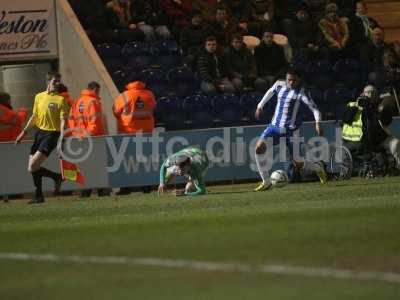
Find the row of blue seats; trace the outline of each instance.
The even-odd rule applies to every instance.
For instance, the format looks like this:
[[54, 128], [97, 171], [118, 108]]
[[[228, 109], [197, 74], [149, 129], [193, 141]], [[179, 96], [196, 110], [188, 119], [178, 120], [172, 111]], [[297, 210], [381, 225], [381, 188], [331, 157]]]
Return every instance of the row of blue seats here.
[[194, 73], [189, 68], [183, 67], [179, 67], [168, 70], [168, 71], [160, 69], [148, 69], [138, 72], [129, 69], [119, 70], [111, 74], [111, 76], [119, 91], [123, 91], [127, 83], [138, 80], [143, 81], [150, 90], [155, 94], [156, 98], [164, 97], [171, 94], [177, 95], [179, 97], [187, 97], [199, 91], [200, 82]]
[[[265, 108], [261, 120], [256, 120], [254, 114], [258, 103], [264, 95], [257, 92], [246, 92], [241, 95], [231, 94], [221, 94], [210, 98], [200, 93], [195, 94], [185, 98], [181, 98], [176, 96], [169, 96], [158, 99], [157, 103], [156, 118], [159, 126], [165, 126], [168, 130], [191, 129], [227, 126], [235, 126], [261, 124], [265, 124], [270, 121], [274, 113], [276, 100], [274, 98]], [[325, 90], [311, 89], [306, 92], [317, 104], [323, 115], [323, 119], [341, 119], [348, 102], [357, 97], [359, 92], [357, 89], [351, 90], [344, 87], [338, 87]], [[310, 110], [304, 106], [302, 116], [304, 121], [313, 121], [314, 117]]]
[[292, 64], [304, 75], [305, 84], [310, 87], [324, 89], [326, 89], [337, 84], [342, 84], [349, 88], [358, 88], [367, 80], [367, 71], [358, 60], [351, 58], [344, 59], [340, 59], [333, 63], [327, 60], [317, 60], [306, 63], [300, 61], [296, 61]]
[[139, 71], [151, 67], [158, 67], [163, 69], [167, 69], [182, 64], [182, 51], [175, 40], [161, 40], [150, 44], [145, 42], [131, 41], [126, 43], [122, 46], [114, 43], [105, 43], [97, 45], [96, 49], [99, 55], [102, 59], [107, 69], [112, 72], [126, 65], [137, 71]]

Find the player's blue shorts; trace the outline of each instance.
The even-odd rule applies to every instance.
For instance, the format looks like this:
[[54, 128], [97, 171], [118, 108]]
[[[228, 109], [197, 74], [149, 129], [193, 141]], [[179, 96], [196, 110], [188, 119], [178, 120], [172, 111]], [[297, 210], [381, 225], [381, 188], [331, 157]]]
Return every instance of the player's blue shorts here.
[[282, 128], [275, 126], [271, 124], [268, 124], [266, 128], [261, 135], [260, 138], [261, 139], [265, 140], [267, 143], [272, 137], [272, 141], [274, 146], [278, 145], [281, 141], [281, 140], [285, 142], [290, 154], [292, 158], [293, 156], [293, 139], [292, 141], [293, 134], [297, 129]]

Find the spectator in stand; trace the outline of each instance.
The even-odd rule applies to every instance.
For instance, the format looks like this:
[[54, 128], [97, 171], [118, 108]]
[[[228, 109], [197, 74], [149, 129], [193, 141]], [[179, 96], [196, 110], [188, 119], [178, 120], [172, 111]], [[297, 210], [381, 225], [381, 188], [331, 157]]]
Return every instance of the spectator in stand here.
[[284, 71], [285, 73], [287, 67], [287, 63], [284, 52], [283, 47], [274, 42], [273, 38], [274, 34], [273, 30], [270, 28], [266, 29], [263, 35], [261, 43], [254, 49], [254, 53], [255, 61], [257, 68], [257, 78], [255, 82], [256, 88], [258, 90], [265, 90], [272, 86], [275, 81], [282, 76], [284, 76]]
[[261, 38], [263, 33], [265, 29], [269, 27], [276, 28], [275, 19], [275, 8], [273, 0], [251, 0], [251, 10], [248, 25], [248, 30], [249, 34]]
[[132, 18], [137, 22], [137, 26], [140, 30], [144, 32], [146, 41], [148, 42], [152, 42], [159, 38], [162, 39], [167, 39], [171, 38], [171, 34], [167, 26], [168, 21], [166, 15], [164, 14], [159, 0], [132, 0], [131, 8], [132, 14]]
[[308, 11], [307, 5], [299, 5], [296, 10], [295, 16], [291, 24], [290, 36], [288, 34], [289, 41], [292, 47], [294, 54], [294, 56], [305, 62], [312, 60], [318, 57], [319, 51], [318, 26], [310, 17]]
[[167, 16], [172, 27], [173, 32], [175, 37], [179, 38], [180, 32], [183, 28], [188, 26], [191, 22], [190, 18], [190, 14], [192, 10], [192, 4], [190, 0], [161, 0], [161, 4]]
[[250, 50], [246, 46], [243, 41], [243, 36], [238, 33], [233, 35], [232, 40], [230, 45], [225, 52], [225, 60], [227, 64], [229, 72], [229, 76], [237, 92], [242, 92], [243, 88], [254, 88], [254, 82], [256, 78], [257, 73], [254, 58]]
[[398, 59], [392, 49], [388, 48], [384, 52], [382, 56], [382, 67], [377, 67], [370, 75], [370, 80], [377, 86], [381, 88], [392, 88], [392, 87], [396, 88], [400, 87], [400, 59]]
[[[88, 84], [86, 89], [82, 90], [80, 96], [76, 101], [70, 113], [69, 126], [72, 131], [72, 136], [80, 138], [84, 138], [88, 136], [100, 136], [105, 135], [105, 131], [103, 123], [103, 119], [102, 108], [100, 100], [100, 84], [93, 81]], [[91, 189], [81, 190], [81, 197], [90, 197], [92, 191]], [[105, 189], [98, 189], [98, 196], [104, 196], [109, 195], [109, 191]]]
[[191, 66], [194, 64], [196, 55], [201, 49], [205, 39], [207, 36], [206, 29], [201, 12], [198, 10], [193, 10], [191, 17], [191, 24], [183, 29], [180, 36], [180, 45], [183, 51], [184, 55], [184, 61], [186, 65]]
[[88, 0], [82, 1], [76, 0], [72, 0], [71, 4], [81, 23], [92, 42], [97, 43], [109, 42], [122, 43], [132, 40], [143, 40], [144, 36], [143, 32], [133, 26], [129, 27], [130, 23], [131, 15], [127, 8], [129, 4], [129, 0], [114, 0], [107, 3], [101, 3], [104, 1], [94, 0]]
[[376, 83], [382, 81], [377, 77], [380, 73], [378, 70], [383, 68], [383, 55], [385, 50], [389, 49], [389, 45], [384, 41], [384, 31], [379, 27], [377, 27], [372, 30], [372, 36], [371, 40], [364, 45], [361, 50], [361, 56], [360, 56], [363, 66], [365, 66], [369, 74], [369, 78], [371, 82]]
[[192, 3], [193, 9], [199, 10], [202, 15], [204, 21], [206, 22], [210, 22], [214, 19], [216, 11], [217, 4], [222, 1], [218, 0], [193, 0]]
[[[114, 101], [113, 110], [114, 115], [117, 119], [118, 133], [123, 134], [152, 133], [155, 127], [154, 112], [156, 105], [155, 97], [152, 91], [148, 90], [143, 82], [139, 81], [135, 81], [127, 84], [125, 88], [127, 89], [119, 95]], [[126, 195], [132, 192], [132, 187], [122, 187], [117, 194], [120, 195]], [[146, 189], [144, 192], [150, 191]]]
[[219, 92], [223, 92], [232, 93], [235, 91], [234, 87], [228, 77], [228, 69], [225, 62], [222, 54], [218, 50], [218, 46], [217, 39], [211, 36], [206, 38], [203, 49], [202, 49], [197, 58], [197, 70], [202, 81], [201, 84], [201, 89], [205, 94], [210, 95], [214, 95]]
[[338, 6], [334, 3], [330, 3], [326, 5], [325, 12], [325, 17], [320, 20], [319, 25], [321, 31], [323, 35], [324, 52], [332, 61], [349, 56], [350, 50], [348, 46], [349, 39], [350, 35], [348, 27], [346, 20], [338, 16]]
[[367, 7], [364, 1], [356, 1], [356, 10], [354, 15], [350, 17], [349, 21], [350, 33], [350, 43], [357, 51], [359, 53], [363, 45], [369, 41], [372, 37], [372, 32], [374, 28], [379, 26], [377, 22], [372, 18], [367, 15], [368, 14]]
[[229, 10], [232, 19], [235, 24], [238, 24], [238, 31], [242, 33], [243, 34], [247, 34], [248, 32], [248, 24], [251, 13], [251, 3], [247, 0], [225, 0], [224, 2]]
[[224, 4], [219, 4], [217, 8], [214, 21], [208, 24], [207, 32], [208, 36], [212, 36], [216, 37], [219, 47], [226, 47], [229, 45], [232, 35], [237, 32], [239, 28], [235, 22], [229, 18], [228, 9]]
[[14, 141], [19, 134], [22, 130], [22, 125], [25, 121], [27, 117], [27, 110], [23, 108], [14, 111], [11, 105], [11, 98], [9, 94], [4, 92], [0, 92], [0, 142], [7, 142]]

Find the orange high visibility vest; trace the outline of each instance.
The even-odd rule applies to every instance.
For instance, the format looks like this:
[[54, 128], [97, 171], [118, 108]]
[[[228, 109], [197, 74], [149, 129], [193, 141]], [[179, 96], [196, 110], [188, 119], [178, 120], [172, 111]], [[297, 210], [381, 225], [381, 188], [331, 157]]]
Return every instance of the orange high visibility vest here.
[[93, 91], [85, 89], [81, 91], [81, 95], [74, 103], [72, 108], [71, 108], [69, 121], [68, 122], [68, 126], [70, 129], [77, 128], [77, 131], [72, 130], [72, 136], [84, 137], [85, 135], [84, 130], [91, 136], [105, 135], [105, 132], [103, 124], [103, 120], [102, 109], [100, 99]]
[[0, 142], [14, 141], [21, 131], [22, 129], [22, 125], [25, 121], [27, 117], [27, 109], [22, 108], [17, 111], [11, 109], [4, 105], [0, 104]]
[[4, 105], [0, 104], [0, 142], [10, 142], [15, 140], [20, 133], [22, 129], [22, 125], [25, 121], [28, 115], [28, 111], [24, 108], [20, 108], [17, 112], [11, 109]]
[[153, 113], [156, 106], [156, 102], [153, 93], [149, 90], [145, 89], [145, 83], [138, 81], [129, 83], [126, 87], [126, 90], [117, 97], [114, 102], [113, 109], [114, 114], [117, 119], [118, 131], [120, 133], [135, 133], [142, 130], [145, 133], [151, 133], [155, 127], [155, 123]]

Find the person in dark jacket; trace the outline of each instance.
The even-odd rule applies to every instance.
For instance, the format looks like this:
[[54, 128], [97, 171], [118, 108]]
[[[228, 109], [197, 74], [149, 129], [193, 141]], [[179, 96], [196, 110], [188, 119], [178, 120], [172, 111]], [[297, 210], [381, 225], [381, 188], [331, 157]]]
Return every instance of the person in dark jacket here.
[[253, 88], [256, 77], [256, 67], [255, 63], [254, 58], [251, 52], [246, 46], [243, 41], [243, 36], [237, 32], [232, 38], [231, 45], [227, 49], [224, 54], [225, 60], [228, 67], [229, 77], [231, 79], [236, 91], [241, 92], [244, 87]]
[[197, 71], [202, 81], [201, 84], [201, 89], [205, 94], [210, 95], [214, 95], [219, 92], [233, 93], [235, 90], [233, 85], [228, 77], [228, 69], [225, 62], [222, 54], [218, 51], [217, 47], [217, 39], [211, 36], [206, 38], [204, 45], [204, 47], [199, 54], [197, 60]]
[[377, 27], [380, 27], [376, 20], [368, 16], [367, 6], [364, 1], [357, 1], [356, 5], [356, 9], [354, 15], [350, 16], [349, 20], [350, 38], [350, 43], [359, 53], [362, 46], [366, 43], [371, 40], [372, 36], [372, 30]]
[[389, 49], [389, 45], [384, 41], [384, 31], [379, 27], [377, 27], [372, 30], [372, 36], [371, 41], [369, 41], [362, 47], [361, 52], [361, 61], [363, 65], [367, 70], [369, 74], [369, 80], [375, 84], [381, 82], [379, 75], [379, 70], [383, 68], [383, 55], [385, 51]]
[[210, 36], [215, 36], [217, 40], [219, 47], [226, 47], [228, 46], [232, 36], [234, 33], [238, 32], [238, 27], [237, 23], [235, 23], [233, 19], [229, 17], [229, 10], [225, 5], [221, 4], [217, 6], [215, 20], [209, 23], [207, 27], [207, 34]]
[[264, 89], [264, 90], [271, 86], [275, 82], [277, 78], [284, 75], [284, 73], [287, 67], [287, 63], [284, 52], [283, 48], [281, 46], [274, 42], [273, 38], [274, 34], [273, 30], [270, 28], [265, 30], [261, 43], [254, 49], [254, 53], [255, 61], [257, 68], [257, 79], [255, 83], [256, 84], [256, 88], [260, 90]]
[[159, 0], [132, 0], [132, 4], [131, 9], [132, 17], [136, 22], [139, 29], [144, 32], [146, 41], [152, 42], [159, 38], [160, 39], [167, 39], [171, 38], [171, 33], [167, 26], [168, 20], [162, 9], [161, 5]]
[[180, 45], [183, 51], [184, 55], [184, 61], [188, 66], [192, 66], [196, 55], [201, 49], [207, 36], [206, 29], [201, 12], [198, 10], [193, 10], [191, 17], [191, 24], [183, 29], [180, 36]]

